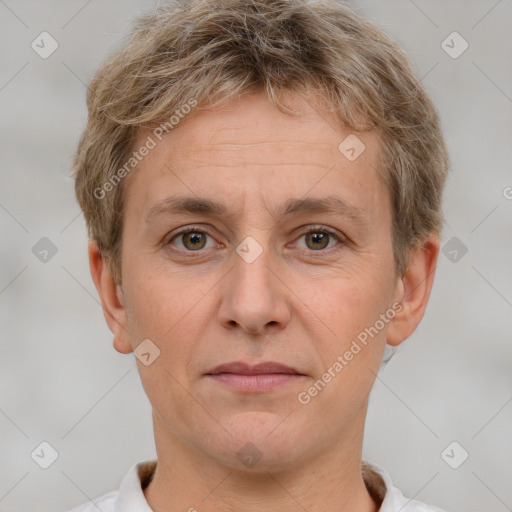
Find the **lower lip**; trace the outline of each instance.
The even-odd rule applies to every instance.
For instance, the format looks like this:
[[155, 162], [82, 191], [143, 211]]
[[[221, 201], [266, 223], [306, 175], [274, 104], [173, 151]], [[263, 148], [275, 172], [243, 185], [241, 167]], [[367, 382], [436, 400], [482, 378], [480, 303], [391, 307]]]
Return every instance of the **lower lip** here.
[[296, 382], [304, 376], [296, 374], [260, 374], [254, 375], [226, 373], [207, 375], [216, 381], [228, 386], [239, 391], [248, 392], [263, 392], [268, 391]]

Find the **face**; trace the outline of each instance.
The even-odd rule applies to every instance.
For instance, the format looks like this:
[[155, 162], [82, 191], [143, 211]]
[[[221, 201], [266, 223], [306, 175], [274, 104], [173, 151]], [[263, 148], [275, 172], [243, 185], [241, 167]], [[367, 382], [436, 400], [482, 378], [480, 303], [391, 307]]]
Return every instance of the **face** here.
[[[147, 366], [137, 361], [144, 388], [153, 407], [155, 425], [168, 439], [198, 450], [222, 464], [238, 468], [251, 457], [261, 457], [256, 467], [264, 469], [291, 464], [331, 449], [343, 438], [362, 435], [367, 399], [383, 354], [388, 330], [392, 328], [392, 304], [400, 298], [401, 282], [393, 273], [390, 197], [379, 175], [379, 143], [375, 133], [356, 133], [365, 150], [354, 159], [361, 146], [341, 144], [352, 132], [339, 126], [334, 117], [290, 94], [286, 102], [301, 114], [288, 116], [273, 106], [263, 94], [253, 94], [219, 108], [194, 112], [160, 141], [140, 163], [127, 182], [122, 253], [122, 304], [126, 308], [125, 331], [115, 341], [120, 352], [134, 349], [144, 340], [151, 339], [150, 354], [157, 346], [161, 355]], [[150, 132], [140, 135], [141, 146]]]

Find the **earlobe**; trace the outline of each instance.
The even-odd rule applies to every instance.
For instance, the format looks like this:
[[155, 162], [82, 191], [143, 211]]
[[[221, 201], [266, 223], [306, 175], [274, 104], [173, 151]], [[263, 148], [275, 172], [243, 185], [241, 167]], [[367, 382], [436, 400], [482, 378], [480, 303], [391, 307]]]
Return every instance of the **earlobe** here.
[[126, 354], [133, 351], [129, 334], [127, 319], [125, 298], [121, 286], [116, 284], [114, 279], [106, 262], [102, 255], [97, 242], [91, 239], [88, 246], [89, 264], [92, 277], [100, 298], [105, 319], [110, 329], [114, 336], [113, 345], [118, 352]]
[[398, 286], [397, 301], [402, 304], [402, 308], [390, 323], [387, 334], [387, 344], [397, 346], [410, 337], [419, 324], [424, 315], [433, 285], [440, 243], [438, 235], [430, 235], [420, 246], [412, 249], [409, 254], [409, 264]]

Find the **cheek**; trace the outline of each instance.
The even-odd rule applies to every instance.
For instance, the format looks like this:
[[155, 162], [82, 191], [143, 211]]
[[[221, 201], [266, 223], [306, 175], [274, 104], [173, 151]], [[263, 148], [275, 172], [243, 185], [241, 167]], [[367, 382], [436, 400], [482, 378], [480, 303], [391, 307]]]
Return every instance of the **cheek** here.
[[302, 405], [307, 401], [304, 411], [312, 416], [325, 416], [327, 410], [331, 420], [325, 433], [336, 432], [340, 425], [346, 425], [364, 405], [375, 379], [385, 347], [386, 329], [371, 330], [387, 307], [385, 298], [378, 285], [373, 285], [374, 281], [365, 279], [355, 280], [346, 279], [335, 281], [323, 288], [323, 293], [316, 293], [315, 302], [311, 307], [321, 321], [311, 335], [316, 344], [315, 350], [321, 361], [320, 372], [303, 391], [299, 401]]
[[365, 272], [358, 274], [339, 274], [323, 280], [317, 279], [303, 280], [301, 285], [295, 285], [296, 294], [301, 298], [305, 308], [310, 310], [310, 314], [320, 321], [319, 328], [325, 329], [326, 333], [342, 342], [366, 327], [369, 321], [373, 322], [378, 318], [384, 303], [387, 290], [383, 290], [383, 283], [378, 282], [377, 278], [373, 277], [371, 270], [367, 268]]
[[188, 282], [175, 276], [165, 275], [164, 271], [155, 271], [140, 263], [137, 267], [138, 271], [130, 273], [129, 290], [130, 301], [127, 307], [130, 333], [136, 345], [145, 339], [149, 339], [158, 347], [159, 355], [150, 365], [146, 366], [137, 360], [138, 369], [143, 387], [154, 409], [165, 417], [180, 417], [187, 414], [186, 407], [190, 405], [190, 398], [184, 390], [183, 386], [188, 387], [186, 373], [194, 354], [194, 339], [198, 338], [202, 326], [193, 320], [204, 315], [204, 299], [206, 283]]
[[145, 367], [141, 367], [141, 377], [147, 380], [148, 386], [166, 389], [172, 389], [172, 380], [165, 370], [182, 382], [187, 380], [186, 372], [197, 358], [197, 341], [203, 338], [204, 333], [212, 321], [211, 294], [208, 294], [217, 281], [214, 276], [201, 278], [191, 278], [178, 272], [170, 272], [168, 268], [160, 268], [139, 262], [130, 274], [129, 293], [130, 300], [127, 306], [130, 335], [136, 345], [145, 339], [149, 339], [160, 349], [160, 355], [154, 364], [160, 376], [146, 375]]
[[325, 390], [320, 382], [318, 386], [323, 396], [317, 403], [323, 403], [339, 413], [339, 400], [342, 399], [347, 404], [364, 398], [365, 392], [369, 392], [380, 364], [385, 346], [387, 324], [382, 327], [379, 316], [388, 309], [389, 283], [384, 282], [384, 273], [377, 271], [378, 266], [367, 265], [365, 272], [340, 275], [328, 281], [304, 282], [300, 294], [309, 299], [307, 304], [313, 313], [308, 313], [311, 318], [311, 337], [316, 343], [316, 351], [321, 361], [321, 373], [318, 378], [326, 383]]
[[137, 330], [144, 330], [138, 333], [148, 337], [154, 336], [156, 342], [165, 343], [167, 339], [174, 331], [182, 318], [193, 313], [194, 306], [201, 300], [205, 293], [206, 283], [184, 277], [169, 271], [169, 267], [156, 262], [155, 256], [141, 257], [132, 259], [127, 265], [127, 286], [129, 290], [130, 301], [129, 316], [134, 322], [133, 327]]

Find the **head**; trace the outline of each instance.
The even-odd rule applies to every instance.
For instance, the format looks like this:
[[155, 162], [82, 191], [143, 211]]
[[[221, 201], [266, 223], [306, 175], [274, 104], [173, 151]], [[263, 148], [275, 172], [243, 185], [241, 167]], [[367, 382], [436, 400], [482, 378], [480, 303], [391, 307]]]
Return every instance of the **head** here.
[[[75, 157], [76, 194], [89, 228], [91, 270], [117, 350], [126, 354], [141, 346], [149, 358], [138, 361], [142, 382], [154, 409], [155, 428], [231, 466], [241, 465], [238, 450], [253, 445], [263, 454], [260, 468], [286, 464], [315, 455], [345, 437], [361, 438], [368, 397], [386, 345], [397, 346], [410, 336], [423, 316], [433, 282], [443, 220], [441, 201], [449, 161], [434, 105], [413, 72], [405, 54], [384, 34], [337, 1], [252, 0], [247, 2], [193, 0], [169, 4], [138, 21], [128, 42], [99, 69], [88, 90], [89, 119]], [[255, 364], [271, 361], [287, 365], [294, 375], [266, 391], [235, 388], [218, 377], [217, 366], [237, 361]]]

